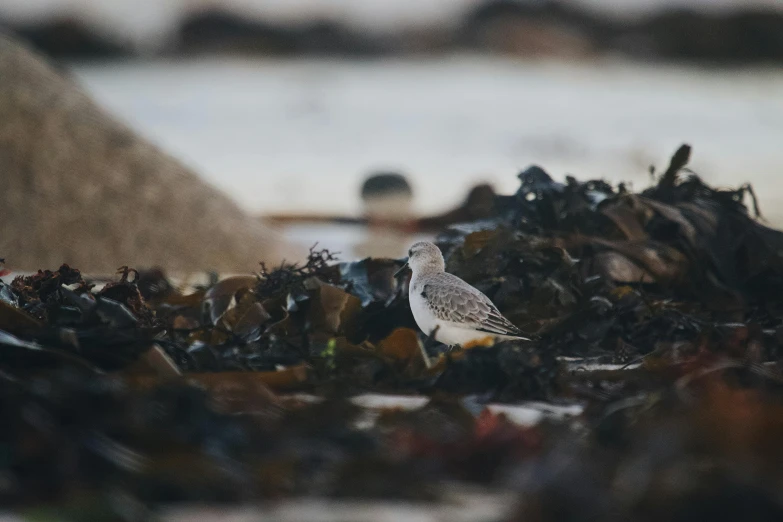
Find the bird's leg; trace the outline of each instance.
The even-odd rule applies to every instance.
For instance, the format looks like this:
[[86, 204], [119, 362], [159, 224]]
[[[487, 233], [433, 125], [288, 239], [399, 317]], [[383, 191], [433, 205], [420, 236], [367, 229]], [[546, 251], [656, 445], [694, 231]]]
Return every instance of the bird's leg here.
[[425, 349], [430, 348], [437, 342], [435, 338], [436, 334], [440, 327], [440, 325], [436, 325], [434, 329], [430, 331], [427, 337], [424, 342], [424, 345]]

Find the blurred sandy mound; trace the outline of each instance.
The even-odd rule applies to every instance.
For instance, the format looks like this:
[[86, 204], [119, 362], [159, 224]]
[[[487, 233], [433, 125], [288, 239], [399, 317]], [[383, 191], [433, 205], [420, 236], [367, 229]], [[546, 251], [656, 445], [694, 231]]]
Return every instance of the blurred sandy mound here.
[[80, 88], [18, 42], [0, 34], [0, 223], [0, 253], [14, 269], [56, 268], [63, 261], [90, 272], [109, 272], [121, 265], [142, 266], [158, 265], [173, 271], [212, 269], [223, 271], [244, 271], [256, 269], [258, 261], [277, 262], [282, 256], [292, 260], [298, 256], [276, 234], [242, 212], [229, 198], [200, 179], [196, 174], [113, 119], [88, 98]]

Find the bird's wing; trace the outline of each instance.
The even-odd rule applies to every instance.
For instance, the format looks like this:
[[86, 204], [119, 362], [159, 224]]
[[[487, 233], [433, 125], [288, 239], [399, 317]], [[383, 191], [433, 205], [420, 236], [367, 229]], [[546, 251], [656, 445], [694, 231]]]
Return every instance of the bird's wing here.
[[484, 295], [460, 280], [458, 280], [460, 284], [423, 284], [423, 293], [437, 317], [443, 320], [464, 325], [470, 328], [496, 335], [521, 336], [520, 330], [504, 317], [500, 313], [491, 301]]

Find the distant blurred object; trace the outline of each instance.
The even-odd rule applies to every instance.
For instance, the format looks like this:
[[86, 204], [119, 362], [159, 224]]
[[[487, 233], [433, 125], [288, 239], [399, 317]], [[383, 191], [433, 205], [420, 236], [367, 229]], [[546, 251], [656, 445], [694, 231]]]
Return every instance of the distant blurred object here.
[[554, 1], [508, 0], [489, 0], [483, 2], [473, 11], [466, 16], [462, 31], [463, 38], [470, 47], [489, 52], [539, 58], [557, 57], [564, 58], [580, 58], [594, 54], [598, 51], [599, 41], [596, 29], [596, 23], [590, 15], [576, 6]]
[[227, 51], [245, 53], [274, 54], [293, 52], [296, 46], [293, 36], [283, 29], [264, 22], [219, 9], [210, 9], [189, 14], [182, 20], [178, 33], [178, 48], [185, 53], [215, 52]]
[[359, 257], [399, 257], [403, 255], [411, 238], [410, 231], [413, 227], [409, 226], [414, 222], [412, 209], [413, 199], [413, 190], [405, 175], [393, 172], [379, 172], [368, 177], [363, 184], [360, 192], [363, 204], [364, 217], [367, 221], [367, 229], [363, 239], [354, 248], [354, 253]]
[[413, 193], [412, 188], [406, 177], [399, 173], [385, 172], [371, 175], [364, 182], [361, 189], [361, 196], [364, 206], [365, 217], [371, 221], [375, 219], [405, 221], [410, 219], [412, 212]]
[[[617, 53], [637, 58], [726, 63], [783, 62], [783, 1], [776, 5], [767, 0], [725, 0], [720, 2], [676, 0], [623, 2], [619, 0], [464, 0], [448, 2], [385, 2], [289, 0], [285, 2], [266, 2], [262, 0], [209, 0], [179, 4], [147, 1], [135, 8], [130, 0], [92, 3], [73, 0], [47, 0], [58, 9], [35, 9], [36, 0], [29, 1], [37, 15], [19, 16], [21, 0], [16, 0], [8, 6], [0, 5], [0, 23], [51, 56], [77, 58], [112, 58], [129, 54], [187, 55], [209, 53], [267, 55], [334, 55], [343, 56], [436, 53], [464, 50], [529, 58], [558, 58], [573, 59]], [[139, 16], [123, 16], [130, 12]]]
[[304, 20], [295, 24], [281, 24], [219, 8], [214, 8], [192, 12], [184, 17], [178, 30], [177, 43], [172, 51], [178, 54], [221, 52], [227, 53], [273, 55], [318, 54], [373, 54], [381, 51], [381, 47], [375, 39], [335, 22], [320, 20]]
[[[611, 46], [622, 50], [629, 55], [639, 57], [659, 57], [674, 60], [684, 60], [698, 62], [730, 63], [767, 62], [783, 63], [783, 9], [747, 7], [720, 14], [706, 14], [691, 8], [673, 9], [654, 15], [630, 27], [617, 29], [618, 36], [612, 41]], [[783, 7], [783, 2], [778, 3]]]
[[413, 192], [406, 178], [400, 174], [385, 173], [380, 175], [373, 175], [364, 182], [361, 191], [363, 206], [363, 215], [359, 217], [319, 214], [293, 214], [289, 213], [266, 215], [262, 218], [272, 224], [285, 225], [308, 223], [327, 223], [351, 225], [365, 225], [411, 232], [432, 233], [437, 232], [452, 224], [486, 218], [494, 215], [496, 193], [490, 184], [478, 184], [471, 189], [463, 202], [453, 209], [444, 213], [431, 216], [416, 217], [412, 211]]
[[113, 59], [127, 57], [133, 54], [131, 49], [119, 42], [105, 38], [77, 19], [67, 18], [62, 18], [35, 24], [26, 25], [16, 28], [17, 35], [34, 47], [54, 58], [60, 58], [77, 57], [87, 59]]
[[451, 210], [437, 215], [417, 217], [413, 210], [413, 190], [407, 178], [402, 174], [394, 172], [379, 172], [369, 176], [363, 183], [360, 192], [363, 206], [361, 217], [309, 214], [279, 214], [262, 217], [270, 223], [285, 226], [309, 224], [362, 225], [366, 227], [363, 239], [354, 246], [354, 255], [360, 257], [390, 257], [395, 258], [403, 256], [414, 234], [433, 235], [454, 224], [484, 219], [495, 215], [496, 192], [489, 184], [480, 184], [473, 187], [463, 202]]
[[107, 115], [84, 94], [81, 89], [13, 39], [0, 35], [0, 173], [3, 181], [0, 196], [0, 220], [3, 224], [0, 251], [18, 271], [57, 267], [66, 262], [92, 272], [114, 272], [117, 266], [159, 266], [172, 271], [196, 271], [207, 269], [226, 271], [247, 271], [255, 269], [259, 261], [276, 262], [286, 255], [290, 260], [299, 257], [272, 232], [255, 219], [247, 216], [227, 197], [201, 180], [196, 174]]

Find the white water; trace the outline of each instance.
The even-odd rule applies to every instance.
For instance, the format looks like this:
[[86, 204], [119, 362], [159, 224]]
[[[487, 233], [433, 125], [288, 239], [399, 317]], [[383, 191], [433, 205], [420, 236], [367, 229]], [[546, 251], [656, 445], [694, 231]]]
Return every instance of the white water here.
[[694, 146], [693, 168], [710, 183], [731, 186], [752, 181], [761, 198], [763, 211], [777, 222], [783, 218], [783, 185], [778, 180], [783, 170], [783, 69], [718, 71], [646, 66], [617, 62], [574, 64], [531, 63], [466, 56], [426, 60], [358, 61], [275, 60], [250, 61], [213, 59], [181, 62], [132, 62], [110, 65], [76, 65], [72, 70], [101, 103], [143, 133], [200, 171], [204, 177], [233, 196], [244, 208], [256, 212], [295, 211], [358, 212], [358, 187], [368, 171], [375, 168], [400, 168], [413, 179], [417, 209], [426, 213], [443, 210], [458, 202], [473, 183], [486, 179], [508, 193], [517, 187], [516, 172], [532, 163], [539, 163], [558, 179], [571, 172], [581, 178], [603, 176], [612, 181], [631, 180], [636, 188], [647, 186], [649, 164], [664, 168], [671, 153], [685, 140]]

